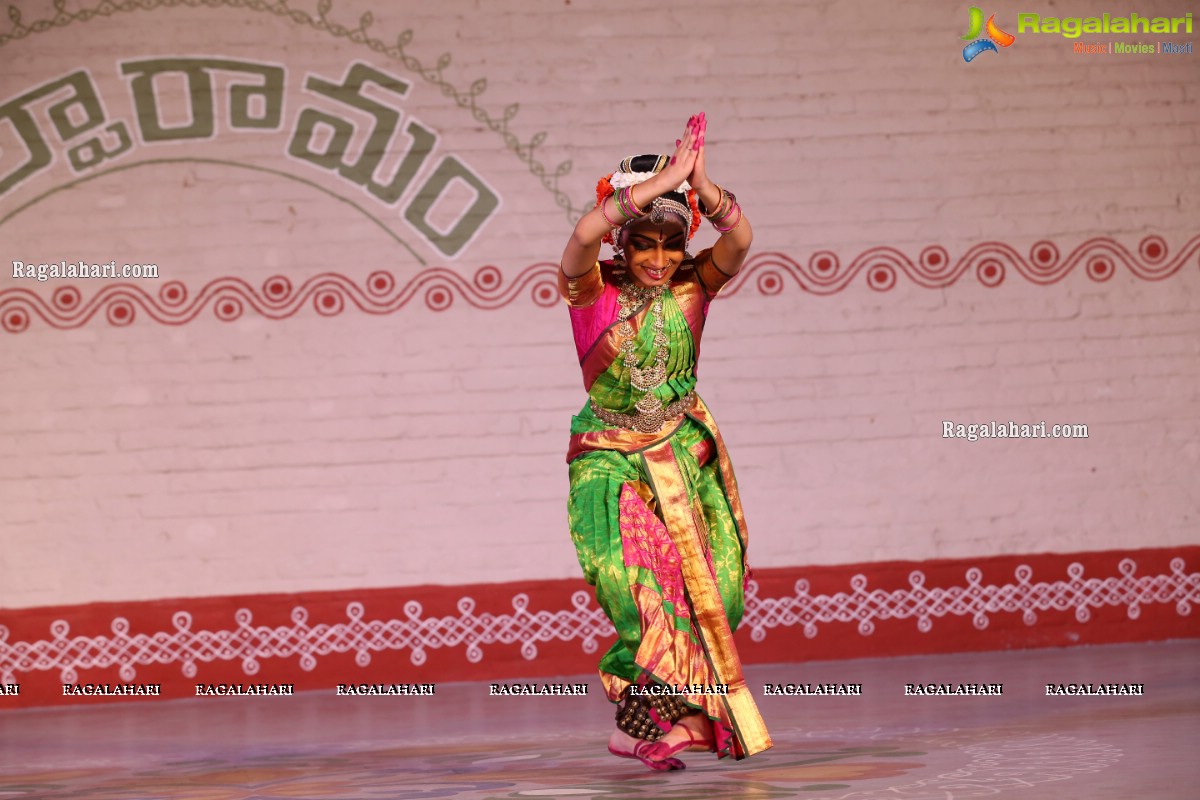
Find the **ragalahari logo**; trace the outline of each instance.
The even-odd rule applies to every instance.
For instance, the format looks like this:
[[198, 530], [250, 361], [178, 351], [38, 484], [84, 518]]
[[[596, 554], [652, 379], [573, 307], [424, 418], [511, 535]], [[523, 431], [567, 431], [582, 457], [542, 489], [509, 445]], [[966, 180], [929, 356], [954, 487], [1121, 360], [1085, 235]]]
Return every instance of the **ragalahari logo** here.
[[[1014, 36], [1001, 30], [995, 23], [995, 14], [988, 17], [985, 27], [983, 13], [978, 7], [970, 7], [969, 12], [969, 31], [960, 39], [972, 41], [963, 48], [964, 61], [969, 62], [981, 53], [987, 51], [998, 52], [997, 46], [1006, 47], [1012, 45], [1015, 40]], [[986, 38], [979, 38], [981, 33], [986, 29]]]

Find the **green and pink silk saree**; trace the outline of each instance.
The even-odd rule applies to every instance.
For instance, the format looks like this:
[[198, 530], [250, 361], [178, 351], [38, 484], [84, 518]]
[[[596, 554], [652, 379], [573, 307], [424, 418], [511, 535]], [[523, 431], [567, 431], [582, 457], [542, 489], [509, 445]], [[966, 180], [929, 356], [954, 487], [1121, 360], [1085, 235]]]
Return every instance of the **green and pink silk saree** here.
[[[715, 421], [703, 401], [694, 393], [701, 336], [710, 301], [728, 280], [704, 251], [681, 266], [661, 295], [662, 305], [620, 291], [627, 278], [620, 264], [598, 263], [586, 274], [570, 281], [559, 271], [560, 290], [569, 307], [588, 402], [572, 420], [568, 457], [570, 486], [568, 506], [570, 531], [584, 575], [619, 636], [599, 663], [600, 676], [609, 700], [617, 704], [630, 685], [686, 686], [695, 691], [679, 698], [706, 714], [713, 724], [715, 752], [740, 759], [771, 747], [771, 740], [745, 680], [732, 636], [744, 612], [747, 532], [733, 469]], [[651, 390], [671, 413], [661, 425], [633, 425], [646, 392], [638, 389], [632, 371], [652, 371], [665, 357], [665, 379]], [[657, 336], [654, 319], [661, 319], [662, 338]]]

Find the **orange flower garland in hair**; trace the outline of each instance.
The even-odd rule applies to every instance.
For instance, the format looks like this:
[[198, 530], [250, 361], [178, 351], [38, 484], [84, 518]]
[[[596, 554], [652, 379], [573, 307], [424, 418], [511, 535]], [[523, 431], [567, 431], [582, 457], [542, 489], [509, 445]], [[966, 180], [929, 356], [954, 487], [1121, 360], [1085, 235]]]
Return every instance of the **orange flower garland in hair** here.
[[[597, 201], [595, 207], [599, 207], [608, 197], [613, 195], [615, 191], [610, 182], [610, 178], [616, 173], [612, 173], [600, 179], [597, 184], [596, 191]], [[611, 230], [604, 235], [602, 241], [610, 245], [614, 244]]]
[[701, 216], [698, 205], [697, 192], [693, 189], [689, 189], [687, 193], [687, 197], [691, 213], [691, 218], [690, 229], [686, 237], [690, 241], [700, 226]]

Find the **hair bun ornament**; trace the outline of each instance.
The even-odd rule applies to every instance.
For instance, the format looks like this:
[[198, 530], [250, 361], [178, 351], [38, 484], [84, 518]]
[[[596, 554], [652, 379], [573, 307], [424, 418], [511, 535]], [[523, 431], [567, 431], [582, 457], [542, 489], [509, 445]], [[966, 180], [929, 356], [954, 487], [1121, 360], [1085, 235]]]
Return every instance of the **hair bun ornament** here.
[[[622, 160], [616, 171], [601, 179], [597, 185], [597, 207], [608, 197], [614, 195], [616, 191], [637, 185], [655, 176], [670, 163], [670, 156], [658, 154], [643, 154], [628, 157]], [[652, 214], [651, 220], [660, 223], [665, 220], [665, 213], [674, 213], [682, 219], [689, 241], [699, 228], [701, 217], [696, 199], [696, 191], [684, 180], [676, 189], [669, 191], [647, 204], [647, 212]], [[615, 244], [611, 230], [601, 240], [606, 243]], [[633, 221], [627, 220], [622, 227]]]
[[[657, 175], [657, 171], [654, 172], [642, 172], [638, 173], [622, 172], [613, 173], [610, 177], [610, 181], [615, 190], [637, 185]], [[672, 192], [681, 194], [691, 190], [690, 184], [685, 180], [675, 189]]]

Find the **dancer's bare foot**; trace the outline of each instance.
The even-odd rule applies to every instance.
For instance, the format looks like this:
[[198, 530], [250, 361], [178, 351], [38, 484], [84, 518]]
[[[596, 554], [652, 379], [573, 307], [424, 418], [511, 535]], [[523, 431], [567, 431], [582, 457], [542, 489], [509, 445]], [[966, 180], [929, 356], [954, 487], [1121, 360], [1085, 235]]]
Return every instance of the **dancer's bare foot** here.
[[648, 750], [647, 754], [651, 759], [658, 760], [669, 758], [685, 750], [696, 750], [711, 751], [713, 747], [713, 730], [710, 720], [702, 713], [696, 712], [680, 718], [664, 736], [659, 739], [654, 748]]
[[703, 751], [708, 752], [713, 750], [714, 733], [711, 720], [701, 713], [697, 713], [691, 717], [691, 722], [686, 724], [693, 733], [692, 743], [687, 749], [691, 751]]
[[677, 758], [669, 757], [658, 759], [652, 759], [648, 757], [648, 753], [656, 743], [634, 737], [618, 729], [614, 729], [608, 744], [609, 752], [620, 757], [637, 759], [650, 768], [657, 771], [663, 771], [685, 769], [685, 764]]

